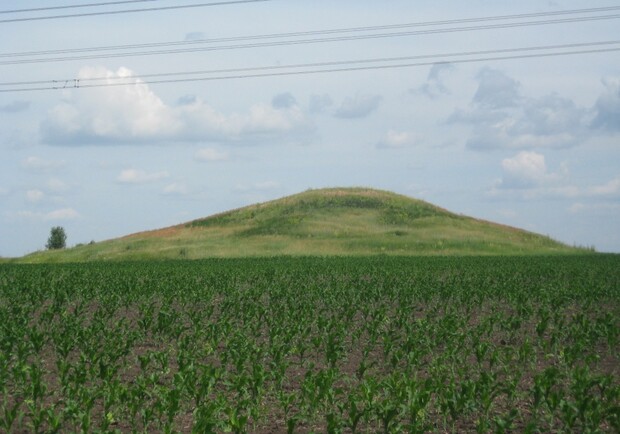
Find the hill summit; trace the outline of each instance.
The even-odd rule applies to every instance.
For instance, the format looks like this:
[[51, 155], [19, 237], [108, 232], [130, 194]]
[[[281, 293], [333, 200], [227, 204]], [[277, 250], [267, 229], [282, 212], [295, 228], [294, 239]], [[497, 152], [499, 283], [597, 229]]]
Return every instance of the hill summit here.
[[456, 214], [426, 202], [390, 192], [364, 188], [330, 188], [307, 191], [268, 202], [252, 205], [162, 229], [137, 233], [121, 238], [73, 248], [58, 252], [39, 252], [23, 259], [35, 261], [73, 261], [157, 259], [294, 255], [324, 256], [345, 255], [492, 255], [572, 253], [583, 252], [534, 233]]

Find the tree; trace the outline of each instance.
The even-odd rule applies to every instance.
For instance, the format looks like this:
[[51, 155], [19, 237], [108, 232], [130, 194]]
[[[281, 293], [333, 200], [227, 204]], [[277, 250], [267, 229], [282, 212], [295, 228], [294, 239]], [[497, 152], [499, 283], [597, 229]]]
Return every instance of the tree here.
[[47, 242], [46, 247], [49, 250], [62, 249], [66, 247], [66, 239], [67, 237], [64, 228], [59, 226], [60, 227], [53, 227], [51, 230], [50, 235]]

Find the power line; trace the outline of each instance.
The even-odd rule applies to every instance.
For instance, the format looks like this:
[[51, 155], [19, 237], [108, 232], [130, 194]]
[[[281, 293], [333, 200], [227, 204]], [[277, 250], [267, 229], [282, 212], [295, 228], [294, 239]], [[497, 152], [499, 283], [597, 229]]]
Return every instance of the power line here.
[[233, 0], [229, 1], [225, 1], [206, 3], [158, 7], [120, 10], [93, 12], [73, 14], [60, 15], [36, 17], [17, 18], [11, 19], [0, 20], [0, 24], [33, 21], [60, 19], [83, 17], [88, 17], [106, 15], [115, 15], [129, 13], [149, 12], [193, 8], [217, 6], [250, 3], [267, 2], [273, 0]]
[[[616, 48], [593, 50], [583, 50], [568, 52], [551, 53], [494, 57], [467, 59], [463, 59], [445, 62], [437, 61], [430, 62], [375, 66], [357, 67], [333, 69], [298, 71], [276, 73], [245, 75], [180, 79], [164, 80], [145, 82], [143, 84], [173, 83], [177, 82], [204, 81], [265, 77], [312, 74], [368, 70], [374, 70], [423, 66], [428, 66], [440, 63], [466, 63], [496, 60], [523, 59], [529, 58], [550, 57], [581, 54], [588, 54], [620, 51], [620, 47]], [[107, 87], [108, 85], [88, 85], [83, 87]], [[131, 83], [118, 84], [121, 85], [128, 85]]]
[[[613, 52], [620, 51], [620, 47], [537, 53], [514, 54], [502, 56], [486, 56], [484, 55], [506, 53], [521, 51], [544, 50], [562, 48], [576, 48], [597, 45], [618, 44], [620, 41], [607, 41], [595, 43], [569, 44], [558, 46], [544, 46], [471, 52], [451, 53], [391, 58], [342, 61], [282, 66], [260, 67], [224, 70], [198, 71], [179, 73], [150, 74], [143, 76], [152, 78], [179, 75], [231, 72], [249, 72], [244, 74], [224, 75], [204, 77], [167, 78], [148, 81], [137, 80], [129, 82], [114, 82], [87, 84], [81, 84], [81, 81], [93, 80], [99, 80], [104, 78], [95, 78], [83, 80], [76, 79], [66, 80], [64, 84], [56, 81], [20, 82], [24, 84], [36, 84], [53, 83], [53, 86], [41, 87], [0, 89], [0, 93], [34, 91], [43, 91], [73, 88], [79, 89], [86, 88], [113, 87], [135, 85], [169, 84], [174, 83], [223, 80], [305, 75], [327, 73], [376, 70], [428, 66], [440, 63], [453, 63], [453, 64], [516, 59], [524, 59]], [[403, 63], [383, 65], [345, 66], [346, 65], [379, 62], [412, 60], [424, 58], [435, 58], [436, 60], [423, 62]], [[307, 67], [342, 66], [325, 69], [306, 69], [294, 71], [251, 73], [260, 70]], [[450, 59], [448, 57], [469, 56], [471, 55], [484, 56], [471, 58], [457, 59]], [[136, 76], [105, 79], [136, 79]], [[2, 85], [18, 85], [14, 83], [2, 83]]]
[[[200, 39], [188, 41], [178, 41], [120, 45], [112, 46], [105, 46], [51, 50], [8, 53], [0, 53], [0, 57], [20, 57], [104, 51], [149, 48], [216, 43], [266, 39], [277, 39], [295, 37], [323, 35], [341, 33], [352, 33], [368, 31], [389, 30], [417, 27], [423, 27], [492, 21], [531, 18], [537, 18], [547, 16], [569, 15], [589, 13], [608, 12], [616, 10], [620, 10], [620, 6], [567, 10], [520, 14], [457, 19], [438, 21], [432, 21], [361, 27], [342, 28], [295, 32], [242, 36], [208, 39]], [[589, 17], [575, 17], [579, 19], [586, 19]]]
[[290, 40], [214, 46], [148, 51], [141, 51], [121, 53], [113, 53], [47, 58], [0, 61], [0, 66], [24, 64], [97, 59], [172, 54], [225, 50], [257, 48], [292, 45], [324, 43], [331, 42], [351, 41], [367, 39], [373, 39], [434, 34], [496, 29], [555, 24], [562, 24], [586, 21], [615, 19], [620, 18], [620, 14], [559, 19], [520, 22], [516, 23], [492, 24], [474, 26], [419, 30], [398, 32], [340, 36], [324, 38]]
[[0, 11], [0, 14], [22, 13], [33, 12], [37, 12], [53, 10], [70, 9], [78, 8], [97, 7], [115, 5], [135, 3], [139, 3], [159, 1], [160, 0], [126, 0], [120, 1], [105, 2], [85, 4], [60, 6], [44, 7], [24, 9], [4, 10]]
[[125, 76], [119, 77], [99, 77], [46, 80], [10, 82], [0, 82], [0, 86], [34, 85], [43, 84], [74, 83], [79, 81], [80, 85], [86, 82], [93, 82], [111, 80], [127, 80], [166, 77], [185, 75], [196, 75], [230, 73], [247, 72], [253, 71], [289, 69], [343, 65], [371, 63], [405, 61], [436, 58], [443, 58], [465, 56], [472, 56], [529, 51], [556, 50], [572, 48], [599, 47], [620, 44], [620, 40], [541, 46], [537, 46], [476, 51], [469, 51], [435, 54], [364, 59], [308, 63], [239, 68], [217, 69], [193, 71], [158, 73]]

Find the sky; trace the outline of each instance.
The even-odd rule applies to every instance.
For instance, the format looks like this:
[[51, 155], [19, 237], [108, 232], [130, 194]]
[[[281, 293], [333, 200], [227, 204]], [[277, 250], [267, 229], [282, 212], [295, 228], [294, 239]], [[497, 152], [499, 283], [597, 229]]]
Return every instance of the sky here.
[[[523, 0], [518, 2], [470, 1], [272, 0], [131, 13], [6, 22], [10, 19], [209, 3], [201, 0], [155, 0], [107, 6], [0, 14], [0, 257], [20, 256], [44, 248], [52, 226], [65, 227], [70, 246], [173, 225], [223, 211], [316, 188], [358, 186], [387, 190], [425, 200], [454, 212], [538, 232], [570, 245], [595, 247], [597, 251], [620, 252], [620, 51], [514, 58], [517, 53], [498, 50], [620, 40], [619, 18], [519, 26], [498, 24], [619, 14], [620, 10], [504, 20], [467, 21], [463, 19], [618, 6], [611, 1]], [[94, 54], [122, 52], [116, 50], [39, 55], [22, 53], [162, 42], [186, 42], [161, 48], [159, 54], [98, 58]], [[1, 3], [0, 11], [92, 3], [85, 0], [21, 0]], [[406, 24], [425, 22], [425, 26], [266, 38], [257, 36]], [[287, 66], [403, 57], [407, 60], [292, 68]], [[158, 74], [225, 69], [215, 74], [172, 76], [186, 81], [152, 83], [167, 78]], [[382, 66], [375, 69], [307, 73], [318, 69], [342, 69], [369, 65]], [[53, 87], [55, 89], [15, 92], [14, 88]], [[399, 32], [404, 34], [370, 38], [361, 36]], [[194, 47], [203, 49], [178, 53], [169, 51]], [[225, 79], [187, 81], [199, 77], [220, 77]], [[205, 40], [251, 37], [214, 43]], [[10, 83], [34, 81], [49, 83], [28, 85]], [[246, 70], [277, 65], [280, 69]], [[538, 53], [557, 53], [559, 49], [545, 49]], [[83, 84], [105, 84], [101, 87], [85, 88]], [[123, 76], [130, 86], [117, 86]], [[82, 57], [60, 61], [53, 57]], [[432, 22], [462, 20], [438, 25]], [[229, 77], [266, 74], [262, 77]], [[293, 71], [306, 73], [273, 75]]]

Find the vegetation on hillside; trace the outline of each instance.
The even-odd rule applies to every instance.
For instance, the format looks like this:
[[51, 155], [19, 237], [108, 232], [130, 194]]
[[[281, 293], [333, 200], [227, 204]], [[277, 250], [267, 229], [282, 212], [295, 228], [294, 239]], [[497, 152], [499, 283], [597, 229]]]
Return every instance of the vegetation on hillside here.
[[347, 213], [358, 211], [373, 211], [377, 213], [377, 223], [388, 225], [409, 225], [414, 223], [416, 219], [427, 217], [441, 216], [458, 218], [457, 216], [425, 202], [386, 192], [368, 189], [354, 188], [350, 189], [332, 189], [312, 190], [279, 200], [251, 206], [191, 222], [187, 226], [194, 227], [207, 227], [223, 225], [234, 223], [252, 223], [252, 228], [242, 232], [241, 235], [257, 235], [290, 233], [295, 234], [295, 230], [307, 219], [316, 218], [316, 216], [341, 216]]
[[273, 201], [249, 206], [168, 228], [134, 234], [123, 238], [101, 242], [94, 245], [81, 246], [61, 252], [40, 252], [21, 259], [27, 262], [61, 262], [98, 260], [195, 259], [214, 257], [298, 256], [441, 255], [512, 255], [584, 253], [588, 251], [564, 245], [541, 235], [452, 213], [423, 201], [384, 191], [358, 188], [334, 188], [308, 191]]

